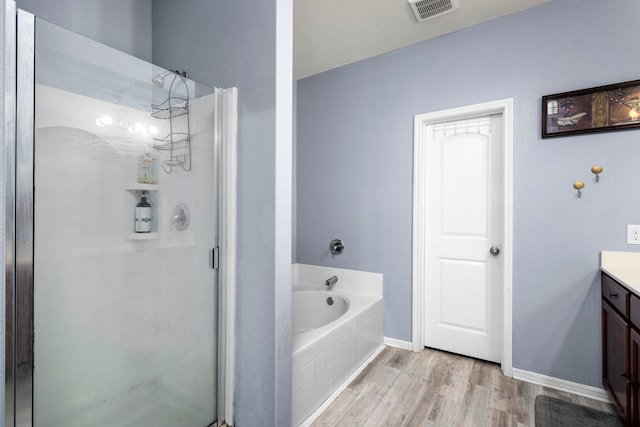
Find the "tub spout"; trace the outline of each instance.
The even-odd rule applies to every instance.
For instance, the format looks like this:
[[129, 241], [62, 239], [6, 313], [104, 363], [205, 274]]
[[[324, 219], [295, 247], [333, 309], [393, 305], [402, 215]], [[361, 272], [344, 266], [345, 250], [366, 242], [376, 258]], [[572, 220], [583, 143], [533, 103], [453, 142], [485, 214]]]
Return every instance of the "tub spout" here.
[[325, 281], [325, 284], [328, 290], [332, 289], [332, 288], [338, 281], [338, 277], [334, 275]]

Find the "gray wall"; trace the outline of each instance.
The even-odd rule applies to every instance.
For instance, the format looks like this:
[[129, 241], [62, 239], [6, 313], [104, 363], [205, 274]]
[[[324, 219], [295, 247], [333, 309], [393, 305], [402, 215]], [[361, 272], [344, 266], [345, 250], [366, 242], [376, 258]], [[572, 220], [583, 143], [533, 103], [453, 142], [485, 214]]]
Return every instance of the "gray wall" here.
[[[174, 1], [155, 0], [153, 11], [153, 61], [166, 68], [187, 70], [193, 79], [210, 86], [226, 87], [237, 86], [239, 91], [238, 262], [237, 317], [236, 337], [237, 341], [235, 421], [238, 426], [288, 425], [290, 421], [291, 352], [290, 341], [291, 187], [291, 65], [291, 54], [279, 51], [281, 42], [287, 40], [276, 33], [276, 15], [291, 7], [291, 0], [213, 2], [205, 0]], [[289, 122], [289, 137], [276, 138], [277, 126]], [[277, 78], [287, 78], [288, 92], [277, 85]], [[276, 100], [289, 111], [281, 116], [276, 106]], [[284, 60], [283, 69], [276, 75], [279, 60]], [[285, 32], [290, 30], [285, 18], [281, 23]]]
[[152, 0], [100, 0], [96, 1], [76, 0], [61, 0], [57, 1], [37, 0], [17, 0], [18, 7], [50, 22], [144, 60], [151, 61], [151, 39], [152, 35], [151, 20]]
[[[297, 89], [297, 262], [380, 272], [384, 274], [384, 334], [389, 337], [411, 341], [412, 159], [413, 115], [505, 98], [514, 97], [514, 238], [513, 355], [514, 367], [601, 388], [599, 250], [639, 250], [625, 243], [626, 224], [640, 222], [640, 170], [636, 164], [640, 154], [640, 131], [633, 130], [541, 140], [541, 95], [637, 79], [640, 62], [635, 39], [626, 30], [635, 26], [640, 12], [639, 1], [557, 0], [548, 4], [299, 81]], [[343, 238], [347, 249], [343, 255], [331, 259], [328, 249], [330, 239]], [[600, 184], [594, 185], [590, 167], [599, 163], [605, 168]], [[587, 182], [581, 199], [577, 199], [572, 184], [576, 179]]]

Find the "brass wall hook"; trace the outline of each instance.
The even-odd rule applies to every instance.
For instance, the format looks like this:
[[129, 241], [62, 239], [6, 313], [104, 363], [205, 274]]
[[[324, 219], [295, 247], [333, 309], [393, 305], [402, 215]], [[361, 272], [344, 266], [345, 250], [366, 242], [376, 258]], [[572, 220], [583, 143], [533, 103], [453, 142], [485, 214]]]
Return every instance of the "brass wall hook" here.
[[575, 182], [574, 182], [573, 186], [577, 191], [577, 198], [581, 198], [582, 194], [581, 190], [584, 188], [585, 183], [581, 181], [577, 181]]
[[591, 168], [591, 172], [594, 174], [595, 174], [595, 182], [598, 183], [599, 181], [599, 173], [600, 175], [603, 171], [603, 167], [599, 165], [595, 165]]

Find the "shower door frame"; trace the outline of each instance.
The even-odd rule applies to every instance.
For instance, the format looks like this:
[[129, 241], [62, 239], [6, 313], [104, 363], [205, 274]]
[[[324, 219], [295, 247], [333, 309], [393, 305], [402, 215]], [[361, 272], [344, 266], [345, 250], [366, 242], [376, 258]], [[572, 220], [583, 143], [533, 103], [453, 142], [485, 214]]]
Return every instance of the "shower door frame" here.
[[4, 254], [5, 298], [5, 351], [4, 357], [5, 367], [4, 426], [15, 426], [16, 401], [15, 396], [16, 387], [15, 374], [15, 292], [16, 270], [15, 254], [16, 232], [16, 177], [15, 173], [16, 161], [16, 131], [15, 127], [17, 102], [16, 91], [16, 61], [17, 47], [15, 42], [16, 28], [16, 5], [14, 0], [1, 0], [2, 8], [4, 31], [2, 35], [4, 48], [2, 73], [4, 90], [2, 126], [3, 137], [4, 167], [3, 175], [4, 183], [3, 191], [4, 199]]
[[[5, 40], [5, 49], [12, 52], [5, 56], [5, 163], [5, 324], [5, 426], [28, 427], [33, 426], [33, 352], [34, 338], [33, 283], [33, 237], [34, 187], [33, 166], [35, 91], [35, 41], [34, 37], [35, 16], [17, 9], [14, 1], [5, 1], [5, 37], [15, 34], [16, 40]], [[20, 50], [16, 47], [20, 39]]]
[[[4, 427], [33, 427], [34, 301], [33, 275], [34, 263], [34, 179], [35, 93], [35, 16], [17, 8], [15, 0], [0, 0], [4, 30], [2, 34], [4, 44], [2, 76], [5, 89], [2, 122], [4, 164], [2, 192], [4, 196], [5, 349], [4, 362], [5, 370]], [[218, 284], [217, 311], [218, 315], [217, 364], [217, 424], [225, 423], [233, 426], [233, 407], [235, 356], [235, 332], [236, 252], [237, 233], [236, 226], [237, 163], [237, 88], [219, 90], [216, 126], [220, 141], [218, 158], [219, 220], [217, 225], [220, 251], [223, 255], [218, 271]]]

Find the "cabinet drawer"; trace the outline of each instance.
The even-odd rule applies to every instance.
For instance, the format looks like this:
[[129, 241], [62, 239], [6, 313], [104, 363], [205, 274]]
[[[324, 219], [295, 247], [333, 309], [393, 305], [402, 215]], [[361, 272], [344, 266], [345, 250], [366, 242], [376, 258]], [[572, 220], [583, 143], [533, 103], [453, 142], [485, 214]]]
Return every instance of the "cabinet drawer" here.
[[621, 313], [626, 316], [628, 316], [627, 307], [627, 300], [629, 292], [622, 286], [609, 276], [603, 273], [602, 276], [602, 292], [603, 298], [609, 302], [613, 306]]
[[640, 298], [631, 293], [629, 303], [629, 318], [630, 322], [635, 328], [640, 330]]

